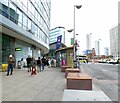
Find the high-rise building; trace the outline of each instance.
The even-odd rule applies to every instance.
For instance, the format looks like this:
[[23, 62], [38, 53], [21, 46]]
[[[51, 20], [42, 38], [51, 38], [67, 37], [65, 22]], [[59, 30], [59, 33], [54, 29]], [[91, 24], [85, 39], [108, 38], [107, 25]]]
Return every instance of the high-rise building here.
[[110, 30], [110, 54], [114, 56], [115, 57], [119, 56], [118, 55], [118, 26], [116, 26], [111, 29]]
[[95, 43], [95, 47], [96, 55], [100, 55], [100, 44], [99, 40], [96, 40]]
[[2, 43], [2, 63], [7, 63], [7, 59], [10, 54], [11, 54], [15, 57], [16, 63], [17, 66], [17, 62], [23, 58], [25, 61], [29, 54], [31, 57], [35, 57], [35, 59], [36, 59], [41, 56], [42, 56], [46, 53], [49, 52], [49, 38], [50, 20], [50, 16], [51, 4], [50, 0], [48, 1], [44, 0], [0, 0], [0, 28], [2, 28], [1, 32], [0, 30], [0, 35], [2, 35]]
[[109, 49], [110, 48], [106, 47], [104, 49], [104, 53], [107, 57], [109, 54]]
[[57, 42], [57, 37], [61, 35], [62, 35], [62, 41], [61, 42], [65, 44], [65, 28], [63, 27], [56, 27], [50, 30], [50, 44], [56, 42]]
[[92, 33], [88, 34], [86, 36], [86, 45], [87, 49], [85, 50], [91, 50], [92, 49], [91, 46], [91, 37]]

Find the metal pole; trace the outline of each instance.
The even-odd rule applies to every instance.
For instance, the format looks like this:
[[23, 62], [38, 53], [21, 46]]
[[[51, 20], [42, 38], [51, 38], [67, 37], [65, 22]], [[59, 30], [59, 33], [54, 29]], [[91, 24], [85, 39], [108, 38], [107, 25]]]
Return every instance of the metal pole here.
[[74, 26], [73, 29], [74, 27], [73, 38], [74, 41], [73, 48], [74, 60], [76, 60], [75, 49], [75, 4], [74, 7], [74, 23], [73, 21]]

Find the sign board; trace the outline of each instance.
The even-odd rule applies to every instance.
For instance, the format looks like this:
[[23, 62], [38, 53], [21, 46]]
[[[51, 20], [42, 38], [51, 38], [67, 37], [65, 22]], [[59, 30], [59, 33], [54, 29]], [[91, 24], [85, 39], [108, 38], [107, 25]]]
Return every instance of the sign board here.
[[22, 51], [22, 48], [21, 47], [17, 47], [16, 49], [15, 47], [15, 51]]

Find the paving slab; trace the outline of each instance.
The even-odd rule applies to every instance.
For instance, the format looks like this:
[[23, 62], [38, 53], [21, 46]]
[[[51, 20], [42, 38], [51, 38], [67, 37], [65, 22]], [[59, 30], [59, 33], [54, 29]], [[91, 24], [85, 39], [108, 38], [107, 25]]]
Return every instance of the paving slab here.
[[84, 90], [73, 90], [65, 89], [64, 92], [62, 101], [111, 101], [109, 97], [102, 91], [98, 91]]
[[31, 76], [31, 74], [29, 71], [28, 73], [26, 68], [22, 70], [16, 69], [14, 70], [13, 75], [6, 76], [6, 72], [0, 72], [1, 75], [2, 73], [2, 101], [62, 101], [63, 94], [64, 90], [66, 87], [66, 82], [64, 77], [64, 73], [61, 73], [61, 69], [59, 68], [51, 68], [45, 67], [45, 70], [41, 72], [37, 73], [37, 76]]

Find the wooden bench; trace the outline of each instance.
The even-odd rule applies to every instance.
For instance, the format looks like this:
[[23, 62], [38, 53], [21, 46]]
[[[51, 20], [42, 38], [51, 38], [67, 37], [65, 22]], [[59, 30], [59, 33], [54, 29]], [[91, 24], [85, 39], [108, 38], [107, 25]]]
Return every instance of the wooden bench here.
[[68, 73], [66, 80], [67, 78], [67, 89], [71, 89], [84, 90], [92, 90], [92, 79], [88, 74], [78, 73]]
[[67, 77], [68, 73], [77, 73], [75, 72], [79, 73], [80, 71], [80, 69], [76, 68], [67, 68], [65, 71], [65, 79]]
[[72, 68], [69, 66], [61, 66], [61, 72], [66, 72], [64, 71], [68, 68]]

